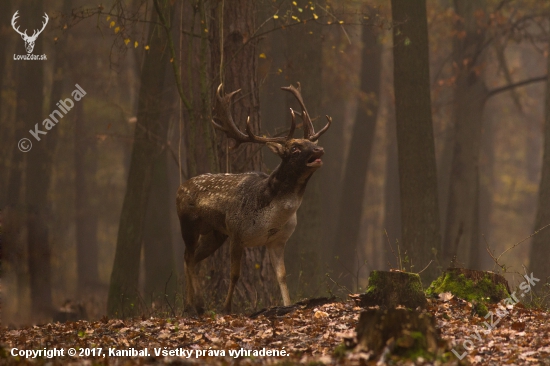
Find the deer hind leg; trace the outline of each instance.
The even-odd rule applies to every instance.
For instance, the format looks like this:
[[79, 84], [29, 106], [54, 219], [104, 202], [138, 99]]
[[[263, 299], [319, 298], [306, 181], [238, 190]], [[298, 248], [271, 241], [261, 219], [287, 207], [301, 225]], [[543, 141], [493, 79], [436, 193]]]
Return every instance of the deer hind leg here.
[[202, 314], [204, 311], [202, 302], [202, 298], [198, 293], [198, 284], [196, 276], [196, 269], [195, 271], [196, 263], [195, 254], [199, 237], [199, 224], [190, 220], [185, 220], [185, 218], [180, 218], [180, 223], [182, 235], [185, 245], [185, 249], [184, 258], [185, 262], [186, 294], [186, 303], [194, 307], [198, 314]]
[[285, 243], [281, 244], [277, 243], [270, 246], [268, 248], [271, 262], [276, 273], [277, 280], [279, 284], [283, 300], [285, 306], [291, 305], [286, 279], [286, 271], [284, 261], [284, 251]]
[[230, 284], [228, 292], [223, 309], [225, 313], [231, 313], [232, 298], [235, 287], [238, 280], [240, 276], [241, 262], [242, 255], [244, 250], [242, 243], [233, 239], [232, 238], [230, 245]]

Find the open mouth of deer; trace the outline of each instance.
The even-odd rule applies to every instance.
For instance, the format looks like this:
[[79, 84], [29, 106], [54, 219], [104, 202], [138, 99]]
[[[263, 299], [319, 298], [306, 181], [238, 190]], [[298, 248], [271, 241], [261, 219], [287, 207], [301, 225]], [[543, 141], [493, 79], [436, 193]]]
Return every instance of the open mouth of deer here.
[[324, 153], [325, 152], [321, 150], [321, 151], [313, 153], [312, 157], [309, 159], [308, 160], [306, 165], [309, 167], [318, 167], [322, 166], [323, 162], [322, 163], [321, 157]]

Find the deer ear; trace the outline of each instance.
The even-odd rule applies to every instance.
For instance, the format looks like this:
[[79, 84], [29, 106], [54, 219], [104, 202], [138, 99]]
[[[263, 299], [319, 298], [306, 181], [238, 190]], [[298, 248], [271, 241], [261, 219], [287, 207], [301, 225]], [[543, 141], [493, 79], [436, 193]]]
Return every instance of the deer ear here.
[[284, 148], [280, 143], [272, 142], [267, 142], [266, 144], [269, 149], [274, 153], [282, 157], [283, 155], [284, 157]]

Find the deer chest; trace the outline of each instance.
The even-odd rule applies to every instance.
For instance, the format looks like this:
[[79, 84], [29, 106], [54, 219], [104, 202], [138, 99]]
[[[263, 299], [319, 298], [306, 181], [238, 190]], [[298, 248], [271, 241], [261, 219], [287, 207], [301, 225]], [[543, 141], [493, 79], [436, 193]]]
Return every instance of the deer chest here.
[[250, 210], [240, 217], [231, 218], [228, 222], [229, 226], [235, 226], [241, 234], [241, 239], [247, 247], [266, 245], [275, 240], [286, 240], [293, 232], [296, 225], [296, 212], [301, 204], [301, 199], [290, 197], [285, 199], [273, 200], [269, 205], [257, 210]]

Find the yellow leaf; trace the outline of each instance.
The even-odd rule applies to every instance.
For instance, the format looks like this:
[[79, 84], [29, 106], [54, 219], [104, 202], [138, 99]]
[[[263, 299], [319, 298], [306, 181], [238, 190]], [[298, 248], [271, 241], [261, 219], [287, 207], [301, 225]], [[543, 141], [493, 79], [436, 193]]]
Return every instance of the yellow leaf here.
[[137, 48], [138, 47], [138, 43], [139, 42], [135, 41], [134, 46], [134, 48]]
[[340, 19], [339, 24], [344, 24], [344, 22], [345, 21], [341, 20]]
[[302, 8], [298, 8], [298, 10], [299, 12], [303, 12], [303, 9]]
[[313, 15], [314, 19], [318, 19], [319, 18], [317, 14], [313, 13]]
[[278, 70], [278, 74], [280, 74], [284, 71], [283, 70], [279, 68]]
[[273, 17], [274, 19], [278, 19], [279, 17], [276, 13]]
[[204, 30], [205, 33], [208, 33], [208, 29], [206, 27]]
[[109, 21], [111, 17], [109, 15], [108, 17], [107, 15], [106, 20]]
[[295, 1], [291, 2], [293, 3], [293, 5], [297, 6], [297, 2]]
[[114, 31], [116, 35], [120, 30], [120, 27], [116, 27]]
[[266, 57], [265, 53], [261, 53], [259, 56], [259, 58], [267, 59], [266, 58]]
[[149, 45], [147, 45], [143, 48], [145, 48], [145, 50], [149, 50], [150, 49]]
[[130, 41], [130, 39], [128, 38], [124, 40], [125, 46], [126, 44], [127, 46]]
[[256, 263], [255, 266], [256, 269], [260, 269], [261, 268], [260, 264]]
[[110, 28], [111, 28], [115, 25], [115, 21], [111, 21], [109, 27]]

